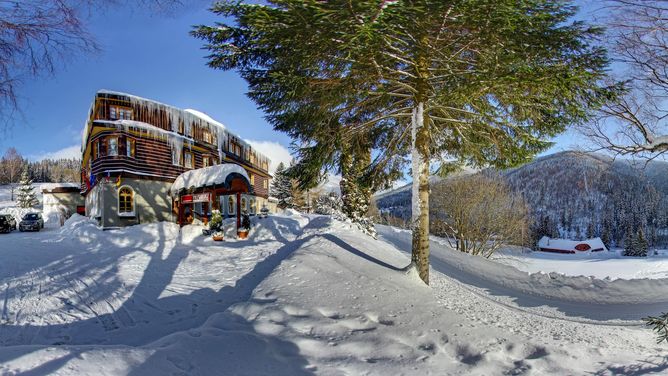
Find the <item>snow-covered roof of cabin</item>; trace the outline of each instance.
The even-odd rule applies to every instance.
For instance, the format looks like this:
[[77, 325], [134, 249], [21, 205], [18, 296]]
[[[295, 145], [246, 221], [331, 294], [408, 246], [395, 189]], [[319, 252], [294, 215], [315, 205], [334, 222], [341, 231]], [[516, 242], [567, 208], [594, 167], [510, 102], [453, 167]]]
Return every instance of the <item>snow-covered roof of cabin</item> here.
[[241, 175], [248, 181], [250, 181], [246, 171], [239, 165], [231, 163], [221, 164], [203, 168], [191, 170], [185, 172], [177, 177], [171, 187], [170, 192], [173, 196], [182, 189], [187, 189], [193, 187], [203, 187], [216, 185], [225, 183], [229, 175], [236, 173]]
[[77, 189], [81, 188], [81, 185], [77, 183], [65, 182], [62, 182], [58, 183], [42, 183], [40, 184], [40, 188], [42, 192], [47, 192], [55, 189], [64, 188], [77, 188]]
[[193, 115], [209, 123], [226, 129], [225, 125], [215, 120], [208, 115], [200, 111], [192, 109], [181, 109], [177, 107], [160, 102], [155, 100], [142, 97], [127, 93], [103, 89], [96, 92], [99, 94], [112, 95], [123, 96], [137, 100], [150, 102], [176, 110], [185, 112]]
[[207, 114], [194, 109], [185, 109], [184, 111], [194, 115], [205, 121], [223, 128], [224, 129], [226, 129], [225, 125], [217, 121], [212, 118]]
[[580, 244], [586, 244], [590, 246], [590, 249], [602, 249], [607, 251], [607, 249], [602, 241], [599, 237], [578, 241], [566, 239], [551, 238], [544, 236], [539, 240], [538, 245], [539, 248], [555, 249], [560, 250], [577, 251], [576, 246]]

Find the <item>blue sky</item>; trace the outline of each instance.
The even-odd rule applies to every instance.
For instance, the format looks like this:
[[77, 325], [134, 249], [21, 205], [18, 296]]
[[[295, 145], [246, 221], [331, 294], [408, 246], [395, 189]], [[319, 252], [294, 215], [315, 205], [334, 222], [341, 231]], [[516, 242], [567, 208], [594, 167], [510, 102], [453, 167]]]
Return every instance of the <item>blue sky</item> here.
[[[235, 72], [224, 72], [207, 67], [201, 42], [188, 34], [194, 24], [210, 24], [220, 19], [207, 10], [208, 1], [197, 0], [181, 8], [173, 15], [152, 15], [145, 9], [127, 9], [112, 7], [91, 15], [88, 23], [101, 48], [99, 53], [75, 57], [61, 65], [53, 77], [42, 77], [26, 81], [21, 90], [26, 121], [18, 123], [0, 140], [0, 151], [14, 145], [22, 155], [34, 160], [49, 157], [65, 157], [77, 155], [84, 121], [95, 92], [100, 89], [106, 89], [126, 92], [183, 108], [193, 108], [204, 112], [223, 123], [231, 130], [244, 138], [260, 143], [262, 151], [275, 160], [286, 160], [290, 139], [283, 134], [273, 131], [263, 118], [262, 114], [246, 96], [247, 86]], [[576, 140], [576, 136], [568, 134], [556, 138], [557, 144], [549, 152], [567, 150]]]

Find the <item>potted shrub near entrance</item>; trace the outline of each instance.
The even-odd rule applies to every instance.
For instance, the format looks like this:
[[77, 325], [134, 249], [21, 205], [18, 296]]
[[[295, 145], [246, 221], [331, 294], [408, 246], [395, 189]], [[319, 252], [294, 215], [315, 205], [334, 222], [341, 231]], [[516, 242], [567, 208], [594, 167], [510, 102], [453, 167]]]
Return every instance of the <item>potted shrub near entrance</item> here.
[[247, 239], [251, 226], [250, 218], [248, 214], [244, 212], [241, 217], [241, 226], [238, 228], [237, 233], [239, 239]]
[[219, 210], [213, 210], [212, 213], [211, 219], [209, 223], [209, 228], [212, 235], [212, 239], [215, 241], [224, 241], [223, 224], [223, 220], [222, 215]]

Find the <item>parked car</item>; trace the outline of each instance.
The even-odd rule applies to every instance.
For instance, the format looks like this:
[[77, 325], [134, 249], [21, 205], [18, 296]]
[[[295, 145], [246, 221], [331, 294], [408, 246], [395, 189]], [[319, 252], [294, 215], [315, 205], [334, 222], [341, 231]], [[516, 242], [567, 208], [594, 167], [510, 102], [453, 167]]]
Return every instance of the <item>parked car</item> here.
[[267, 217], [269, 213], [269, 209], [265, 206], [263, 206], [260, 211], [260, 212], [258, 216], [260, 218], [267, 218]]
[[16, 221], [12, 215], [8, 214], [0, 214], [0, 232], [4, 232], [8, 233], [12, 231], [17, 229], [17, 225]]
[[24, 216], [19, 224], [19, 229], [21, 232], [26, 231], [38, 231], [44, 227], [44, 221], [42, 215], [39, 213], [29, 213], [24, 215]]

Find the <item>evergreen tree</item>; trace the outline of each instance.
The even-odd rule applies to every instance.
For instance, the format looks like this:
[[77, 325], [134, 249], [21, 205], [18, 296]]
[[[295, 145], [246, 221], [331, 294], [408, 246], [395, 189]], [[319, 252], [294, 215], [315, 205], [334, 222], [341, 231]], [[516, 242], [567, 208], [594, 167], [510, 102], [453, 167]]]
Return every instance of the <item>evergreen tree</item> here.
[[609, 219], [605, 218], [602, 225], [601, 238], [601, 239], [603, 243], [607, 249], [610, 249], [611, 245], [611, 232]]
[[646, 257], [648, 253], [648, 243], [643, 230], [639, 228], [636, 235], [635, 240], [635, 242], [636, 256], [641, 257]]
[[595, 232], [594, 223], [593, 219], [589, 221], [586, 231], [586, 238], [589, 239], [593, 238], [595, 236]]
[[[302, 141], [301, 133], [322, 131], [321, 140], [334, 128], [346, 137], [333, 137], [338, 141], [366, 137], [382, 147], [370, 166], [369, 171], [381, 170], [411, 154], [413, 179], [412, 260], [424, 282], [428, 283], [429, 261], [429, 177], [431, 160], [446, 156], [438, 171], [451, 160], [476, 166], [506, 167], [522, 163], [551, 144], [545, 139], [564, 130], [566, 125], [585, 120], [609, 93], [598, 86], [607, 64], [604, 50], [592, 47], [589, 40], [599, 34], [599, 30], [579, 22], [570, 22], [576, 10], [569, 2], [498, 0], [475, 0], [463, 2], [432, 0], [380, 3], [375, 0], [311, 2], [296, 0], [273, 0], [266, 6], [228, 1], [216, 3], [212, 9], [215, 13], [228, 17], [229, 23], [198, 27], [194, 34], [208, 42], [211, 53], [209, 65], [216, 68], [238, 70], [250, 84], [261, 82], [257, 90], [265, 90], [264, 96], [275, 102], [283, 101], [294, 92], [271, 94], [272, 82], [293, 83], [295, 90], [306, 91], [316, 100], [308, 105], [309, 111], [291, 111], [294, 103], [286, 102], [285, 109], [269, 115], [278, 117], [285, 131]], [[328, 124], [327, 119], [341, 128], [314, 125], [305, 120], [316, 120], [315, 124]], [[296, 128], [291, 116], [305, 116]], [[269, 107], [259, 102], [263, 109], [276, 110], [280, 105]], [[281, 122], [282, 115], [288, 115], [288, 121]]]
[[26, 166], [23, 171], [20, 183], [19, 190], [17, 197], [19, 207], [24, 208], [30, 208], [36, 205], [38, 201], [32, 185], [32, 181], [29, 176], [27, 166]]
[[645, 321], [646, 326], [652, 327], [653, 331], [657, 332], [657, 343], [660, 343], [664, 341], [668, 342], [668, 313], [663, 313], [659, 316], [655, 317], [650, 316], [642, 319]]
[[285, 165], [281, 162], [278, 166], [274, 174], [274, 178], [272, 182], [271, 191], [271, 195], [278, 199], [278, 207], [282, 209], [293, 208], [294, 206], [292, 181], [286, 173]]

